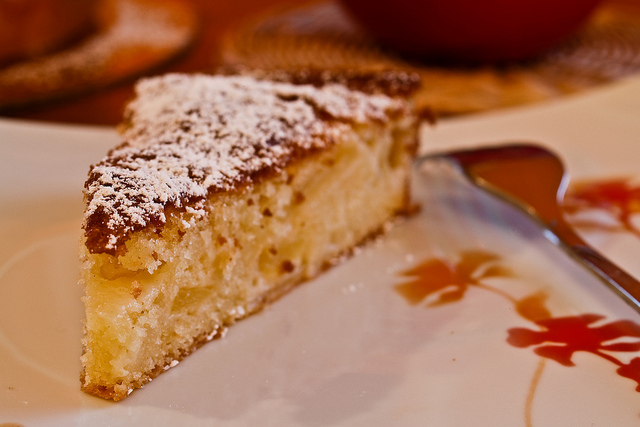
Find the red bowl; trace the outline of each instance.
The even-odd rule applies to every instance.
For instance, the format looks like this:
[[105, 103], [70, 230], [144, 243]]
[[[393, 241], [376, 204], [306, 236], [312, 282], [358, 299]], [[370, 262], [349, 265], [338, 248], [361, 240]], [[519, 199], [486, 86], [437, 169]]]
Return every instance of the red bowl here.
[[528, 59], [540, 54], [576, 31], [592, 13], [601, 0], [404, 0], [382, 1], [360, 0], [341, 0], [351, 15], [382, 43], [401, 52], [414, 56], [460, 61], [500, 62]]

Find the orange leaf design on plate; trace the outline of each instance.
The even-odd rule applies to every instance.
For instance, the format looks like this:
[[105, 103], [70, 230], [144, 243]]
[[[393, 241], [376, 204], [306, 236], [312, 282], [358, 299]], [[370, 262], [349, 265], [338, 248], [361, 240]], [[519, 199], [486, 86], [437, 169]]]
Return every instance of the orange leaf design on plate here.
[[515, 305], [517, 313], [525, 319], [534, 322], [544, 319], [550, 318], [551, 314], [545, 304], [548, 296], [545, 292], [538, 292], [537, 293], [518, 300]]
[[461, 254], [460, 260], [456, 263], [449, 262], [438, 258], [432, 258], [413, 268], [402, 273], [402, 276], [412, 278], [408, 281], [394, 287], [410, 304], [417, 305], [430, 296], [437, 295], [436, 299], [428, 305], [439, 305], [458, 301], [463, 298], [469, 286], [478, 285], [482, 279], [493, 277], [502, 277], [507, 276], [511, 273], [505, 268], [490, 264], [500, 259], [497, 255], [481, 251], [466, 251]]

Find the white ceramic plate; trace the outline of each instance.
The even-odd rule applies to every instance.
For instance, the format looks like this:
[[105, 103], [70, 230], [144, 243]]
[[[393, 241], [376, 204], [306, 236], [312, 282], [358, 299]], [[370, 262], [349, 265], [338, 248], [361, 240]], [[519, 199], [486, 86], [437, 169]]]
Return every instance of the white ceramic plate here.
[[[209, 343], [180, 364], [117, 404], [83, 394], [78, 387], [83, 291], [76, 286], [78, 242], [82, 209], [81, 190], [89, 164], [96, 161], [118, 140], [111, 129], [55, 126], [4, 120], [0, 122], [0, 422], [29, 426], [211, 425], [232, 426], [414, 426], [637, 426], [640, 420], [640, 396], [635, 379], [640, 316], [600, 284], [598, 280], [546, 240], [540, 231], [518, 212], [468, 186], [448, 165], [434, 162], [418, 172], [414, 194], [423, 207], [420, 214], [399, 224], [384, 238], [364, 248], [357, 256], [297, 289], [267, 309], [231, 328], [226, 338]], [[559, 152], [576, 178], [640, 177], [640, 80], [632, 80], [588, 94], [542, 105], [447, 121], [424, 131], [425, 150], [521, 140], [541, 142]], [[583, 230], [586, 238], [636, 276], [640, 276], [640, 238], [632, 233]], [[397, 286], [412, 279], [402, 273], [419, 265], [426, 266], [424, 277], [437, 277], [447, 265], [458, 274], [454, 287], [435, 279], [427, 283], [422, 300], [410, 305]], [[534, 315], [518, 312], [519, 305], [545, 311], [555, 324], [534, 322]], [[441, 305], [430, 304], [450, 291], [459, 291], [458, 298]], [[462, 274], [461, 256], [473, 253], [470, 274]], [[558, 333], [559, 323], [584, 332], [580, 335]], [[506, 341], [517, 334], [529, 341], [529, 347]], [[495, 256], [490, 261], [476, 254]], [[601, 317], [583, 317], [589, 312]]]

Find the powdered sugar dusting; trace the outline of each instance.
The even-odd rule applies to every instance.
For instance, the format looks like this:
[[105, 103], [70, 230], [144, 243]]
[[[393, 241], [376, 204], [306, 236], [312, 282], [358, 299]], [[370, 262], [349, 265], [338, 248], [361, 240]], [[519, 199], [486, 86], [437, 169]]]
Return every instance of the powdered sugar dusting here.
[[328, 85], [322, 88], [257, 80], [247, 76], [233, 77], [172, 74], [145, 80], [137, 84], [137, 98], [126, 108], [127, 123], [122, 131], [123, 143], [91, 170], [85, 191], [88, 202], [85, 227], [89, 243], [97, 253], [113, 251], [122, 244], [130, 232], [150, 226], [160, 227], [166, 222], [165, 211], [169, 206], [188, 211], [191, 219], [205, 215], [201, 203], [208, 194], [232, 189], [243, 183], [249, 183], [262, 173], [283, 167], [293, 160], [337, 141], [350, 122], [363, 123], [370, 120], [384, 121], [404, 108], [404, 102], [381, 95], [368, 95], [337, 85]]

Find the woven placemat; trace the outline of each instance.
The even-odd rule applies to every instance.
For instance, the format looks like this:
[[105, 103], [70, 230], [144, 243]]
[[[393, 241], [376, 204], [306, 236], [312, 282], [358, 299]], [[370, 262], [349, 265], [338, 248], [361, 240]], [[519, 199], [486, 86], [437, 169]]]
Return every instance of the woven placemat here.
[[36, 104], [53, 99], [63, 98], [100, 89], [120, 81], [133, 78], [169, 60], [189, 46], [196, 36], [198, 26], [195, 12], [189, 4], [182, 0], [165, 0], [161, 2], [149, 0], [102, 0], [97, 3], [96, 14], [96, 30], [78, 43], [60, 51], [0, 68], [0, 111], [7, 111], [13, 108]]
[[499, 67], [486, 66], [466, 68], [409, 62], [382, 48], [354, 24], [337, 3], [329, 1], [285, 10], [273, 11], [243, 24], [227, 34], [222, 45], [220, 62], [228, 69], [286, 70], [295, 73], [310, 69], [339, 73], [344, 70], [357, 70], [366, 72], [388, 70], [401, 70], [415, 72], [421, 76], [423, 84], [416, 98], [419, 107], [428, 107], [441, 116], [456, 115], [482, 111], [540, 101], [593, 88], [640, 72], [640, 9], [621, 4], [608, 3], [601, 7], [583, 29], [560, 45], [533, 61]]

